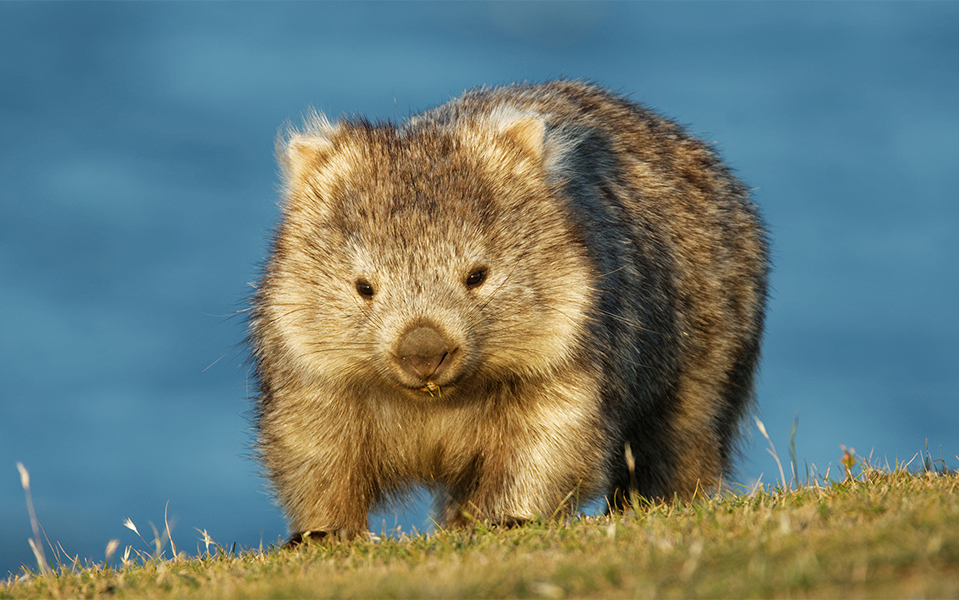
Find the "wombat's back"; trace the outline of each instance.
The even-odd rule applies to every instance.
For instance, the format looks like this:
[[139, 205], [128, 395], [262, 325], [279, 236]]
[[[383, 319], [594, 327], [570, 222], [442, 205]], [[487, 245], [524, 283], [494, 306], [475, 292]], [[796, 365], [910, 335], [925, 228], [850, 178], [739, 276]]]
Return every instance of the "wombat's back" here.
[[[746, 191], [708, 147], [671, 122], [588, 83], [564, 82], [476, 90], [397, 126], [354, 121], [332, 125], [319, 117], [284, 143], [280, 154], [286, 173], [286, 203], [270, 263], [255, 298], [252, 337], [261, 390], [258, 424], [261, 455], [295, 530], [361, 531], [368, 505], [415, 482], [436, 485], [445, 492], [444, 514], [449, 523], [462, 522], [464, 511], [503, 522], [549, 512], [578, 488], [581, 498], [604, 493], [616, 504], [631, 488], [648, 497], [690, 496], [696, 488], [713, 489], [731, 466], [739, 424], [751, 401], [765, 306], [767, 261], [763, 228]], [[627, 444], [636, 468], [627, 467]]]

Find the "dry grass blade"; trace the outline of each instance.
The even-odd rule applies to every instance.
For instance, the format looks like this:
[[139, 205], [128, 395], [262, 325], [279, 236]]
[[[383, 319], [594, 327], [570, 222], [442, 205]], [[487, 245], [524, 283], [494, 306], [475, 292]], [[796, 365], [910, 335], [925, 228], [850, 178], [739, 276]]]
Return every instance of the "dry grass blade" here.
[[28, 511], [33, 533], [33, 538], [28, 540], [30, 547], [34, 554], [41, 572], [45, 575], [51, 575], [54, 574], [46, 559], [40, 535], [40, 530], [33, 503], [31, 494], [29, 473], [22, 463], [17, 462], [17, 467], [19, 471], [21, 479], [21, 483], [25, 493]]
[[789, 488], [789, 485], [785, 477], [783, 468], [774, 445], [769, 436], [763, 423], [760, 419], [756, 418], [755, 421], [761, 433], [767, 440], [770, 447], [766, 450], [774, 459], [778, 467], [780, 473], [782, 485], [784, 490]]

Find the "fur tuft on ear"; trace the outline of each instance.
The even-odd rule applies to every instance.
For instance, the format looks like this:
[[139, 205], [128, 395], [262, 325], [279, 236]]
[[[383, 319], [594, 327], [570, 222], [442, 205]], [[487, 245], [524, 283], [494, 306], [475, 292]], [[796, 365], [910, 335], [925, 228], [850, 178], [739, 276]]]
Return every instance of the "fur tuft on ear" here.
[[490, 114], [489, 121], [494, 130], [515, 144], [530, 157], [537, 161], [542, 161], [545, 153], [545, 141], [546, 128], [545, 123], [541, 116], [524, 111], [513, 109], [509, 107], [504, 107]]
[[510, 123], [508, 127], [504, 128], [503, 132], [518, 144], [521, 148], [538, 161], [542, 160], [545, 149], [545, 124], [540, 117], [533, 115], [526, 115]]
[[332, 138], [340, 127], [331, 123], [324, 114], [313, 111], [306, 118], [303, 130], [299, 131], [291, 127], [277, 138], [277, 151], [278, 161], [288, 182], [300, 181], [309, 172], [324, 162], [333, 150]]

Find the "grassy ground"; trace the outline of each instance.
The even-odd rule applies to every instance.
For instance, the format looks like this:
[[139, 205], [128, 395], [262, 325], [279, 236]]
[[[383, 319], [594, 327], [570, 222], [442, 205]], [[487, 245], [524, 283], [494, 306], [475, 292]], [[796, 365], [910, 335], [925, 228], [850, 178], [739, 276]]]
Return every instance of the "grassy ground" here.
[[670, 597], [959, 597], [959, 477], [953, 472], [880, 470], [854, 467], [841, 483], [823, 479], [792, 489], [724, 495], [683, 504], [656, 504], [613, 517], [584, 517], [535, 523], [521, 528], [440, 532], [429, 535], [324, 546], [316, 544], [294, 551], [277, 549], [229, 551], [211, 545], [211, 552], [199, 558], [165, 559], [161, 552], [127, 554], [125, 567], [58, 567], [47, 574], [31, 573], [0, 583], [0, 598], [195, 597], [203, 598], [370, 597], [382, 598], [589, 597], [601, 598]]

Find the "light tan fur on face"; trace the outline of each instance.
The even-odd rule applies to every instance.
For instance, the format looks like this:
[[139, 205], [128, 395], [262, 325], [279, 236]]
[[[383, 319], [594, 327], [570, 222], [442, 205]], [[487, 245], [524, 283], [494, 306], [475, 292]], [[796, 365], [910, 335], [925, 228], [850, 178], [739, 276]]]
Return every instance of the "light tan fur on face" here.
[[[765, 305], [767, 261], [764, 231], [744, 187], [720, 163], [713, 150], [658, 115], [587, 83], [561, 82], [477, 90], [398, 125], [310, 116], [302, 130], [290, 130], [277, 144], [284, 180], [282, 217], [252, 311], [251, 339], [260, 392], [256, 419], [259, 455], [294, 533], [315, 532], [350, 537], [366, 530], [367, 510], [420, 484], [437, 490], [440, 521], [455, 527], [479, 519], [506, 524], [550, 515], [571, 501], [606, 496], [617, 507], [631, 494], [667, 498], [715, 488], [730, 471], [740, 421], [750, 406]], [[436, 371], [419, 372], [409, 365], [435, 357]], [[623, 451], [630, 444], [636, 468], [630, 472]]]

